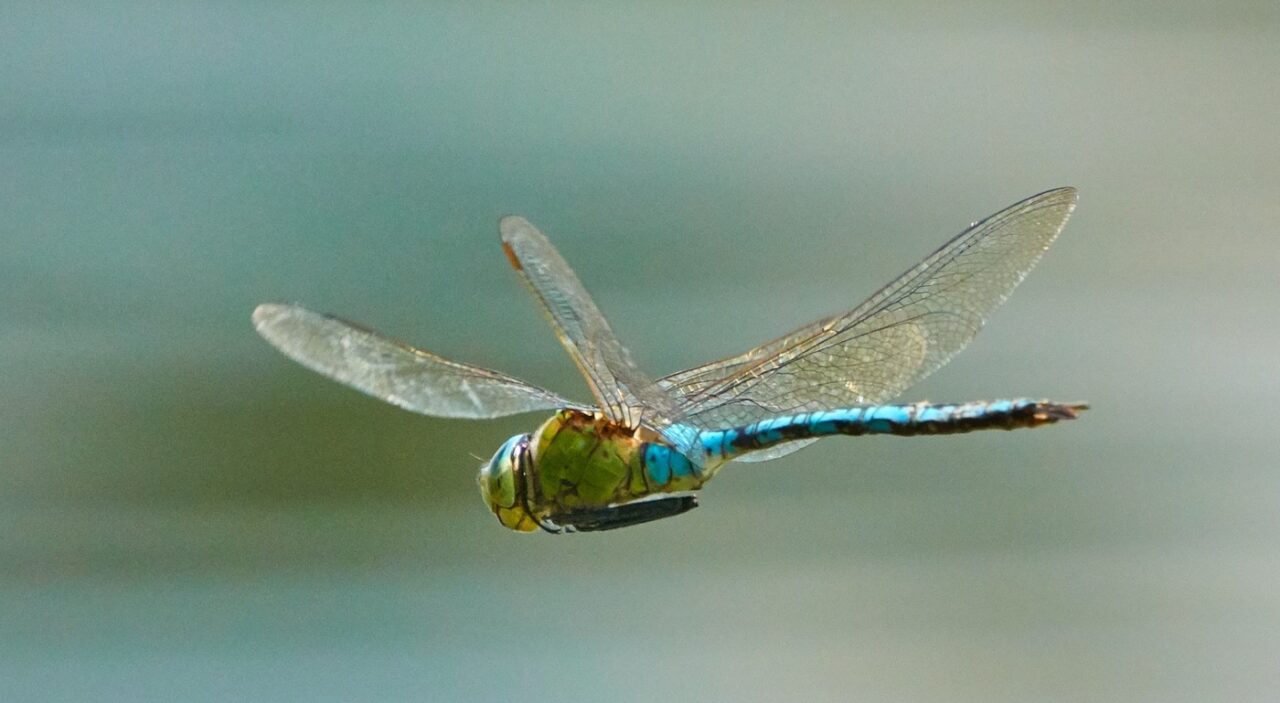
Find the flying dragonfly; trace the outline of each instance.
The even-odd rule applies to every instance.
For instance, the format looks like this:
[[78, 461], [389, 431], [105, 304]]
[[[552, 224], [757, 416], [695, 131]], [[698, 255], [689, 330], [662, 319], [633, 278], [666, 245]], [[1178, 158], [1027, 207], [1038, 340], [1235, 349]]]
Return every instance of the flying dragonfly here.
[[1025, 398], [977, 402], [885, 404], [961, 352], [1057, 237], [1077, 202], [1076, 189], [1068, 187], [1037, 194], [975, 223], [852, 310], [819, 320], [741, 354], [654, 379], [639, 370], [571, 268], [542, 233], [520, 216], [500, 220], [501, 245], [510, 263], [541, 306], [553, 330], [587, 382], [594, 404], [579, 403], [502, 373], [446, 359], [342, 319], [293, 305], [262, 304], [252, 313], [256, 330], [288, 357], [321, 374], [406, 410], [433, 416], [484, 419], [534, 411], [556, 411], [535, 432], [510, 437], [478, 472], [482, 497], [501, 524], [515, 531], [559, 533], [615, 529], [681, 514], [698, 505], [696, 492], [731, 461], [763, 461], [789, 454], [821, 438], [836, 435], [918, 436], [1033, 427], [1074, 418], [1088, 405]]

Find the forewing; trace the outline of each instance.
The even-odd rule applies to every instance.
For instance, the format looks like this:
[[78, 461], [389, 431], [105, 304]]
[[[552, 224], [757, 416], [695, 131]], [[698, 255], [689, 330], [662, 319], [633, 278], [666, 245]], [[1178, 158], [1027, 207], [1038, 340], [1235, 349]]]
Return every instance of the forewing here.
[[263, 337], [287, 356], [313, 370], [367, 394], [408, 410], [434, 416], [477, 419], [492, 418], [531, 411], [581, 406], [546, 390], [494, 371], [451, 361], [341, 319], [290, 305], [263, 304], [253, 312], [254, 326]]
[[747, 424], [777, 414], [831, 409], [886, 402], [943, 365], [973, 339], [992, 311], [1004, 301], [1061, 231], [1078, 198], [1074, 188], [1062, 188], [1030, 197], [971, 226], [850, 312], [818, 321], [743, 354], [683, 371], [661, 379], [658, 383], [674, 393], [692, 423], [704, 429]]
[[609, 419], [629, 427], [638, 427], [641, 422], [659, 431], [667, 431], [682, 417], [674, 398], [637, 368], [629, 352], [620, 342], [574, 272], [542, 233], [524, 218], [509, 215], [500, 221], [500, 230], [504, 249], [512, 265], [543, 308], [558, 338], [580, 369], [601, 409]]

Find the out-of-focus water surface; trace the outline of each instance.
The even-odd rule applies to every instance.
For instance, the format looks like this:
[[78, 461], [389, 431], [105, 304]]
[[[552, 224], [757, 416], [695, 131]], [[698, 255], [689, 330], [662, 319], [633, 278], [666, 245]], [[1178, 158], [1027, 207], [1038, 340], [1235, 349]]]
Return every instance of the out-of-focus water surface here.
[[[1280, 17], [1274, 4], [1025, 7], [1019, 3], [657, 7], [474, 3], [7, 3], [0, 31], [0, 599], [0, 699], [11, 701], [689, 700], [1054, 701], [1274, 700], [1280, 693], [1280, 470], [1276, 439], [1280, 190]], [[1060, 242], [969, 350], [908, 398], [942, 400], [1028, 395], [1094, 403], [1082, 421], [1042, 431], [918, 440], [834, 440], [777, 462], [727, 470], [690, 515], [617, 533], [558, 538], [509, 534], [482, 507], [474, 482], [477, 459], [541, 417], [470, 423], [413, 417], [295, 367], [255, 337], [248, 318], [256, 302], [281, 299], [340, 313], [452, 357], [496, 367], [582, 398], [585, 390], [499, 253], [497, 217], [521, 212], [550, 233], [646, 368], [660, 374], [733, 352], [855, 303], [970, 222], [1029, 194], [1067, 183], [1081, 188], [1081, 204]]]

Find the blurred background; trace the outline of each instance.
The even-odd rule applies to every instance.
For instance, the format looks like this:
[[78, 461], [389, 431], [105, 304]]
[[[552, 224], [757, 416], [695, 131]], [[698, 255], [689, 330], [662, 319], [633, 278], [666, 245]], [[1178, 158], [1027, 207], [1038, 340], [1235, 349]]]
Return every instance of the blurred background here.
[[[4, 3], [0, 10], [0, 662], [0, 701], [690, 700], [1061, 701], [1275, 700], [1280, 694], [1280, 471], [1276, 465], [1280, 150], [1280, 10], [1275, 3], [1026, 5], [1016, 2], [755, 5], [197, 2]], [[780, 461], [727, 469], [690, 515], [615, 533], [558, 538], [510, 534], [481, 505], [474, 477], [480, 458], [542, 417], [466, 423], [413, 416], [357, 394], [290, 363], [255, 336], [248, 315], [259, 301], [289, 301], [341, 314], [453, 358], [494, 367], [581, 399], [587, 392], [500, 254], [496, 220], [520, 212], [549, 232], [643, 365], [657, 375], [727, 355], [854, 304], [971, 222], [1026, 196], [1061, 184], [1080, 187], [1081, 203], [1060, 241], [967, 352], [905, 399], [960, 400], [1024, 395], [1093, 402], [1083, 420], [1046, 430], [931, 439], [832, 440]]]

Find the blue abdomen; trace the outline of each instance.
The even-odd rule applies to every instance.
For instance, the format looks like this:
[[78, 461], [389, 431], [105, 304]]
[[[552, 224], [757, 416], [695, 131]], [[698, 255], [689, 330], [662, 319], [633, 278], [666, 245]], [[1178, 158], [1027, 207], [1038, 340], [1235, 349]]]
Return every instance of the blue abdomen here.
[[1014, 429], [1037, 426], [1073, 418], [1087, 406], [1083, 404], [1064, 404], [1025, 399], [985, 401], [954, 404], [937, 404], [921, 403], [898, 405], [865, 406], [780, 416], [740, 427], [704, 432], [699, 439], [710, 461], [729, 460], [750, 452], [768, 448], [787, 442], [837, 435], [885, 434], [903, 436], [965, 433], [985, 429]]

